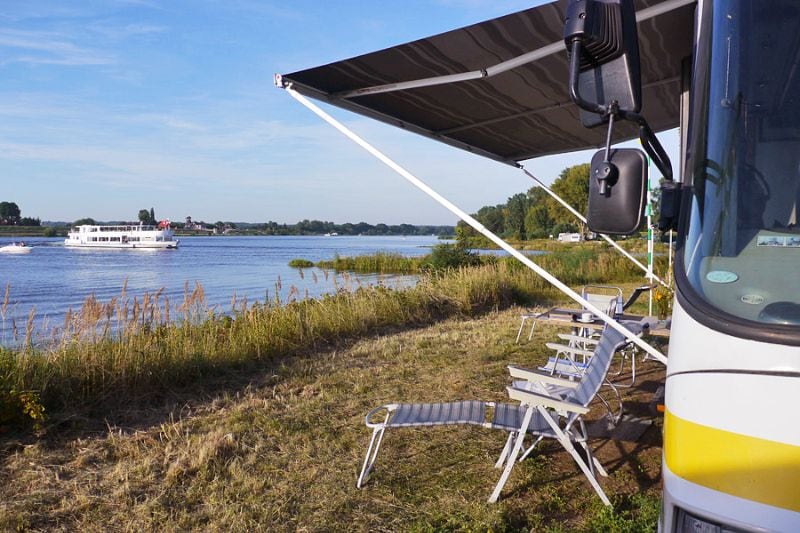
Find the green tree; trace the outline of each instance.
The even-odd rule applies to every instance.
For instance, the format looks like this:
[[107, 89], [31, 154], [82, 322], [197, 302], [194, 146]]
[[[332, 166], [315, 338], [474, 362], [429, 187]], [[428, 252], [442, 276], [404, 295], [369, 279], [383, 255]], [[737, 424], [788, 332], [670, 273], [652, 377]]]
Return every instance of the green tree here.
[[505, 226], [505, 216], [504, 212], [505, 206], [503, 204], [495, 206], [485, 206], [480, 209], [474, 217], [490, 231], [496, 234], [500, 234], [503, 233]]
[[18, 224], [21, 214], [20, 209], [16, 203], [2, 201], [4, 202], [0, 202], [0, 224], [5, 225], [14, 225]]
[[154, 225], [157, 223], [154, 212], [154, 210], [151, 206], [149, 213], [149, 224]]
[[73, 224], [73, 226], [90, 225], [97, 225], [96, 221], [92, 218], [88, 217], [84, 218], [83, 218], [76, 220]]
[[21, 217], [19, 221], [19, 225], [24, 226], [41, 226], [41, 220], [37, 217], [38, 218], [30, 217]]
[[[565, 168], [551, 186], [551, 190], [580, 213], [586, 214], [588, 205], [588, 196], [590, 164], [580, 164]], [[581, 233], [586, 231], [585, 224], [577, 220], [575, 216], [553, 199], [548, 199], [549, 212], [556, 224], [574, 226], [578, 227]]]
[[138, 220], [143, 224], [150, 224], [150, 212], [146, 209], [141, 209], [138, 213]]
[[506, 206], [506, 216], [504, 228], [504, 235], [509, 238], [524, 240], [526, 239], [525, 222], [529, 204], [528, 197], [525, 193], [518, 193], [508, 199]]
[[546, 238], [552, 233], [552, 229], [554, 222], [550, 213], [550, 209], [548, 201], [550, 197], [548, 193], [541, 187], [533, 187], [527, 192], [529, 205], [525, 220], [525, 228], [528, 239], [535, 238]]

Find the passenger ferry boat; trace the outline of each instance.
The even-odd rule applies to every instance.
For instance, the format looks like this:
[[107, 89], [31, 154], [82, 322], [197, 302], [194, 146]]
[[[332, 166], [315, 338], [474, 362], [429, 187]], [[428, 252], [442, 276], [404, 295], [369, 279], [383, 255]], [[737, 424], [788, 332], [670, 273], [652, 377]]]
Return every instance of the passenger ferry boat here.
[[157, 226], [151, 225], [83, 225], [75, 227], [69, 232], [64, 244], [69, 247], [104, 248], [157, 249], [177, 249], [179, 241], [174, 238], [174, 233], [170, 228], [168, 220], [160, 222]]

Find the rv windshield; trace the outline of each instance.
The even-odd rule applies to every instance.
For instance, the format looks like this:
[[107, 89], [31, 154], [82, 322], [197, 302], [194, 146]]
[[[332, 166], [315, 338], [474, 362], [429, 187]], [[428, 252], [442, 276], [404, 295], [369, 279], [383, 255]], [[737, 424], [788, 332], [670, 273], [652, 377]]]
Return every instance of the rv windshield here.
[[711, 30], [707, 37], [711, 52], [707, 71], [698, 74], [704, 81], [694, 87], [705, 94], [695, 125], [699, 134], [693, 146], [693, 176], [694, 194], [684, 252], [684, 267], [689, 281], [697, 293], [709, 303], [726, 313], [763, 324], [800, 325], [800, 227], [797, 222], [800, 199], [800, 34], [796, 27], [800, 6], [793, 0], [761, 2], [731, 0], [715, 3]]

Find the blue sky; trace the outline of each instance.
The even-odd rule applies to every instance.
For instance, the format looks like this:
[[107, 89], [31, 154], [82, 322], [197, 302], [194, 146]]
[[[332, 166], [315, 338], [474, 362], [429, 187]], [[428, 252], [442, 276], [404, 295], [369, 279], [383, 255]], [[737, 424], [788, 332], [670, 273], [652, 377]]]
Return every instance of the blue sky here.
[[[293, 223], [305, 218], [342, 222], [454, 224], [455, 218], [325, 124], [272, 84], [273, 73], [295, 71], [427, 36], [526, 8], [542, 2], [486, 0], [281, 1], [235, 0], [30, 0], [4, 3], [0, 21], [0, 201], [16, 201], [25, 216], [69, 221], [88, 216], [101, 220], [135, 219], [139, 209], [154, 207], [158, 218], [217, 220]], [[332, 114], [470, 213], [484, 205], [500, 203], [533, 184], [522, 172], [339, 110]], [[588, 161], [589, 153], [542, 158], [525, 164], [529, 170], [549, 182], [567, 165]], [[675, 158], [676, 134], [661, 137]]]

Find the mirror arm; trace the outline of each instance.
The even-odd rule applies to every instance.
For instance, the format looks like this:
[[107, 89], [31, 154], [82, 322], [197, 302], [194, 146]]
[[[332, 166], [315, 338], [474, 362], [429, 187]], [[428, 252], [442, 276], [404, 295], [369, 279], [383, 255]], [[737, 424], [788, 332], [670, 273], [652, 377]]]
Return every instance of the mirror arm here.
[[639, 133], [640, 141], [645, 151], [649, 155], [664, 178], [668, 181], [673, 181], [673, 171], [671, 162], [666, 152], [658, 139], [643, 116], [637, 113], [621, 110], [620, 109], [619, 114], [621, 118], [637, 123], [639, 126]]
[[[638, 124], [640, 141], [644, 149], [653, 161], [665, 179], [669, 181], [673, 181], [673, 170], [668, 155], [643, 116], [637, 113], [620, 109], [613, 101], [611, 105], [603, 105], [587, 101], [580, 94], [579, 89], [580, 57], [582, 44], [580, 37], [574, 37], [570, 45], [569, 94], [572, 101], [581, 108], [589, 112], [607, 116], [617, 115], [621, 119], [632, 121]], [[611, 143], [607, 141], [607, 153], [609, 144]]]
[[607, 107], [602, 105], [590, 102], [586, 100], [580, 95], [579, 90], [580, 57], [581, 51], [581, 39], [577, 37], [571, 43], [570, 49], [569, 88], [569, 94], [572, 101], [581, 108], [589, 112], [602, 115], [606, 115], [608, 111]]

